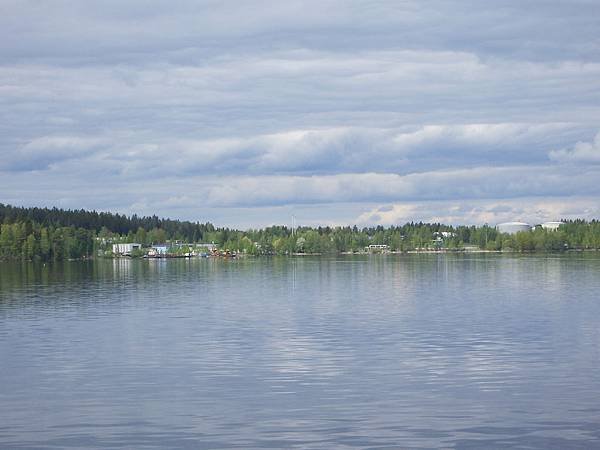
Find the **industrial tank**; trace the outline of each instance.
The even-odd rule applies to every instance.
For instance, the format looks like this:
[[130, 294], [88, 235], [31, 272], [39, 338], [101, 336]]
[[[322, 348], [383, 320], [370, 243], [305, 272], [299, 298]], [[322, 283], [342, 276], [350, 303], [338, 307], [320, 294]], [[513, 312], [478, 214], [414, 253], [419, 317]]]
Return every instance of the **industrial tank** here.
[[497, 224], [496, 228], [499, 232], [503, 233], [514, 234], [520, 232], [527, 231], [531, 231], [531, 225], [521, 222], [509, 222], [505, 223]]

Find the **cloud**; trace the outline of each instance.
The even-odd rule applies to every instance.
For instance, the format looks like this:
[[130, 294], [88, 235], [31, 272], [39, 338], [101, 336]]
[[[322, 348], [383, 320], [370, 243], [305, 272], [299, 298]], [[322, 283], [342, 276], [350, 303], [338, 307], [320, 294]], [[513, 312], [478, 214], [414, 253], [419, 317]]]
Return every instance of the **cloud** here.
[[212, 205], [249, 206], [259, 206], [306, 203], [373, 202], [407, 200], [439, 200], [530, 197], [535, 196], [600, 195], [600, 186], [594, 182], [600, 175], [600, 170], [577, 171], [577, 175], [552, 168], [523, 166], [506, 168], [480, 167], [476, 168], [416, 173], [405, 175], [372, 173], [342, 174], [323, 176], [277, 176], [228, 178], [209, 188], [206, 194], [207, 201]]
[[509, 0], [497, 6], [471, 0], [457, 4], [441, 0], [428, 2], [387, 0], [375, 2], [364, 0], [349, 2], [341, 0], [324, 0], [275, 2], [266, 0], [192, 1], [183, 0], [167, 6], [164, 2], [131, 0], [126, 3], [113, 1], [88, 1], [84, 5], [76, 1], [57, 0], [46, 2], [7, 0], [0, 5], [0, 30], [4, 30], [0, 40], [0, 53], [7, 58], [67, 59], [83, 61], [98, 60], [113, 63], [129, 59], [144, 60], [167, 54], [172, 58], [185, 58], [186, 50], [198, 48], [204, 55], [269, 47], [314, 47], [330, 49], [396, 48], [400, 43], [408, 49], [430, 48], [435, 50], [450, 48], [476, 53], [524, 59], [559, 59], [572, 58], [589, 60], [598, 57], [596, 19], [600, 11], [596, 1], [574, 0], [568, 3], [543, 0], [524, 2]]
[[592, 163], [600, 163], [600, 131], [591, 142], [577, 142], [573, 148], [556, 150], [550, 152], [549, 155], [550, 159], [561, 162]]
[[546, 148], [538, 146], [540, 141], [560, 142], [573, 131], [575, 125], [562, 123], [536, 124], [505, 123], [494, 124], [428, 125], [420, 127], [385, 128], [339, 127], [288, 130], [270, 134], [210, 139], [188, 139], [147, 136], [131, 132], [92, 136], [42, 136], [33, 139], [21, 147], [14, 157], [5, 159], [4, 167], [8, 170], [34, 170], [49, 169], [66, 171], [76, 169], [71, 160], [81, 160], [97, 169], [137, 178], [151, 175], [155, 177], [207, 175], [264, 175], [287, 174], [295, 175], [370, 172], [405, 174], [436, 169], [467, 168], [493, 164], [500, 166], [545, 162], [547, 157]]
[[[19, 172], [2, 175], [3, 201], [14, 204], [37, 205], [49, 204], [70, 208], [85, 208], [143, 214], [152, 214], [159, 211], [161, 215], [202, 221], [215, 220], [220, 224], [243, 227], [287, 223], [294, 213], [302, 224], [345, 224], [362, 223], [389, 224], [412, 220], [431, 220], [455, 223], [482, 223], [520, 218], [530, 220], [525, 212], [536, 211], [540, 202], [562, 206], [555, 214], [546, 215], [564, 217], [568, 212], [588, 218], [597, 217], [600, 172], [593, 168], [574, 168], [565, 172], [562, 168], [525, 166], [521, 168], [492, 168], [419, 173], [407, 175], [367, 173], [312, 176], [197, 176], [184, 178], [174, 177], [155, 179], [151, 177], [137, 184], [118, 176], [98, 177], [85, 170], [67, 177], [53, 170], [40, 179], [35, 173], [25, 185]], [[46, 201], [40, 203], [40, 192]], [[514, 209], [515, 204], [520, 205], [521, 211]]]
[[[600, 5], [595, 1], [509, 0], [497, 6], [470, 0], [458, 4], [450, 2], [309, 0], [269, 1], [180, 1], [168, 5], [159, 1], [90, 1], [54, 0], [46, 2], [8, 0], [0, 3], [0, 201], [153, 213], [203, 219], [211, 216], [230, 224], [246, 219], [262, 223], [286, 216], [292, 207], [306, 211], [308, 223], [329, 223], [355, 220], [365, 211], [383, 221], [393, 213], [419, 216], [420, 209], [398, 210], [397, 204], [491, 202], [486, 214], [502, 214], [497, 199], [586, 198], [597, 196], [598, 139], [586, 143], [600, 124], [600, 56], [598, 20]], [[479, 217], [467, 207], [453, 212], [440, 206], [429, 217]]]
[[388, 226], [393, 225], [401, 225], [410, 221], [420, 221], [432, 223], [441, 223], [457, 225], [466, 224], [480, 225], [486, 223], [493, 226], [499, 223], [516, 220], [534, 224], [565, 219], [574, 219], [579, 218], [592, 219], [600, 216], [600, 207], [595, 197], [571, 198], [560, 199], [552, 198], [537, 198], [525, 197], [517, 199], [499, 199], [492, 201], [471, 200], [467, 201], [437, 202], [411, 202], [389, 205], [385, 207], [374, 207], [360, 214], [355, 220], [357, 224], [365, 226], [380, 225]]
[[387, 226], [391, 225], [402, 224], [414, 220], [418, 220], [417, 216], [421, 205], [407, 204], [393, 204], [395, 205], [380, 206], [363, 213], [356, 219], [356, 223], [362, 225], [383, 225]]
[[6, 156], [0, 160], [0, 169], [15, 171], [35, 171], [47, 169], [52, 165], [65, 161], [84, 158], [100, 148], [104, 142], [102, 138], [91, 137], [69, 136], [46, 136], [34, 139], [22, 146], [17, 150], [11, 153], [7, 152]]

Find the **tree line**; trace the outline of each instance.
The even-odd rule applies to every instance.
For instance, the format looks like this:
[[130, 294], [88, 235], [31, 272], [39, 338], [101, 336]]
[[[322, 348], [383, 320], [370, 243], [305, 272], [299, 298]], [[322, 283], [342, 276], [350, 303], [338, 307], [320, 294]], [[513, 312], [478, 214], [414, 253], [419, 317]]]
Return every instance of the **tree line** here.
[[364, 251], [369, 245], [387, 245], [390, 251], [462, 250], [468, 247], [492, 251], [541, 252], [559, 252], [576, 249], [600, 249], [600, 221], [573, 220], [565, 222], [557, 231], [551, 231], [537, 227], [533, 230], [512, 235], [498, 232], [495, 228], [487, 225], [481, 226], [452, 226], [436, 223], [411, 222], [400, 226], [352, 227], [300, 227], [293, 235], [288, 227], [271, 227], [260, 230], [217, 232], [209, 234], [224, 248], [243, 251], [253, 254], [277, 254], [310, 253], [329, 254]]
[[115, 213], [81, 210], [74, 210], [54, 208], [24, 207], [17, 207], [0, 203], [0, 224], [5, 223], [30, 222], [39, 224], [45, 227], [58, 227], [81, 228], [99, 233], [104, 228], [120, 235], [126, 235], [136, 232], [140, 227], [146, 230], [157, 229], [164, 230], [168, 236], [188, 241], [201, 241], [205, 232], [210, 232], [216, 230], [212, 224], [159, 218], [155, 215], [151, 216], [124, 215]]
[[129, 216], [95, 211], [16, 207], [0, 204], [0, 259], [40, 260], [44, 261], [89, 258], [102, 254], [116, 242], [136, 242], [146, 246], [158, 243], [181, 241], [191, 243], [204, 242], [217, 244], [219, 248], [253, 255], [318, 254], [334, 254], [346, 252], [360, 252], [370, 245], [386, 245], [392, 251], [433, 250], [459, 250], [469, 246], [493, 251], [554, 252], [576, 249], [600, 249], [600, 221], [568, 220], [555, 232], [538, 228], [513, 235], [504, 234], [489, 226], [452, 226], [436, 223], [410, 222], [400, 226], [350, 227], [300, 227], [294, 230], [285, 226], [275, 226], [244, 231], [226, 228], [215, 228], [213, 224], [147, 217]]
[[93, 256], [96, 241], [94, 231], [81, 228], [54, 226], [44, 226], [34, 221], [19, 221], [12, 223], [6, 222], [0, 225], [0, 259], [42, 260], [43, 261], [87, 258]]

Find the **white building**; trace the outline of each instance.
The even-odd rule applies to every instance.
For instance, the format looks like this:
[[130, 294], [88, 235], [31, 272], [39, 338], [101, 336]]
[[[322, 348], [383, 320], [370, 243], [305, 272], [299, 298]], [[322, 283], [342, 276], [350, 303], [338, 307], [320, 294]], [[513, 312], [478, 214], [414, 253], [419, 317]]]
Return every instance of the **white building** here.
[[200, 249], [204, 249], [210, 252], [216, 250], [217, 247], [216, 244], [212, 243], [196, 243], [198, 244], [193, 244], [196, 248]]
[[137, 250], [141, 249], [141, 244], [135, 243], [121, 243], [117, 244], [113, 244], [112, 247], [113, 254], [121, 255], [126, 256], [130, 256], [133, 250]]
[[383, 244], [372, 244], [368, 246], [367, 245], [366, 250], [370, 252], [385, 252], [389, 251], [389, 245]]
[[151, 246], [151, 252], [152, 256], [162, 255], [166, 255], [168, 252], [169, 248], [171, 248], [171, 244], [163, 243], [159, 243], [161, 244], [155, 244]]
[[443, 238], [451, 238], [456, 236], [456, 233], [448, 231], [443, 231], [439, 232], [434, 232], [433, 235], [436, 236], [440, 236]]
[[560, 226], [564, 224], [563, 222], [557, 221], [549, 221], [551, 222], [546, 222], [541, 224], [541, 227], [546, 230], [551, 231], [556, 231]]

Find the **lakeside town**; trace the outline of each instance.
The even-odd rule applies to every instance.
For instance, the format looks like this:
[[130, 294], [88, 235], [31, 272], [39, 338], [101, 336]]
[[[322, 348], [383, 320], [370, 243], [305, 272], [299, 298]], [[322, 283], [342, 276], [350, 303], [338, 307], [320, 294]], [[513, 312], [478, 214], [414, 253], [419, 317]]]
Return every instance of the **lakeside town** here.
[[[177, 241], [146, 245], [136, 242], [114, 242], [112, 238], [99, 238], [101, 249], [97, 251], [99, 257], [137, 257], [155, 259], [169, 258], [222, 257], [232, 258], [254, 254], [278, 254], [273, 251], [265, 253], [260, 242], [252, 242], [252, 251], [248, 251], [247, 245], [236, 248], [220, 248], [215, 242], [207, 243], [188, 243]], [[385, 243], [371, 243], [361, 248], [337, 252], [341, 254], [378, 254], [444, 252], [499, 252], [503, 250], [475, 245], [451, 245], [457, 237], [457, 233], [452, 231], [433, 231], [431, 241], [422, 246], [409, 249], [400, 250]], [[497, 233], [512, 236], [541, 230], [544, 234], [548, 232], [557, 232], [565, 223], [561, 221], [551, 221], [532, 226], [523, 222], [507, 222], [496, 225], [494, 229]], [[307, 252], [303, 250], [307, 239], [301, 236], [296, 241], [296, 251], [289, 251], [284, 254], [295, 256], [321, 255], [321, 252]], [[511, 247], [503, 251], [513, 251]], [[292, 238], [295, 230], [292, 230]], [[554, 250], [560, 250], [559, 246]], [[486, 235], [486, 245], [488, 239]]]
[[[191, 243], [173, 242], [152, 244], [149, 246], [144, 246], [139, 243], [127, 243], [114, 243], [110, 244], [110, 250], [98, 250], [98, 256], [105, 257], [132, 257], [155, 258], [180, 258], [203, 257], [215, 256], [232, 257], [237, 257], [236, 252], [220, 251], [217, 245], [213, 243], [208, 244], [202, 243]], [[96, 238], [101, 239], [102, 243], [105, 248], [109, 242], [104, 238]]]
[[409, 222], [402, 225], [360, 227], [356, 226], [317, 227], [276, 225], [259, 229], [239, 230], [202, 223], [152, 217], [127, 216], [113, 213], [79, 210], [64, 210], [56, 208], [25, 208], [0, 204], [0, 260], [55, 261], [100, 258], [168, 258], [216, 257], [234, 258], [248, 256], [286, 255], [291, 256], [350, 254], [448, 252], [554, 252], [600, 250], [600, 220], [564, 220], [538, 223], [510, 222], [493, 225], [450, 225], [438, 223]]

